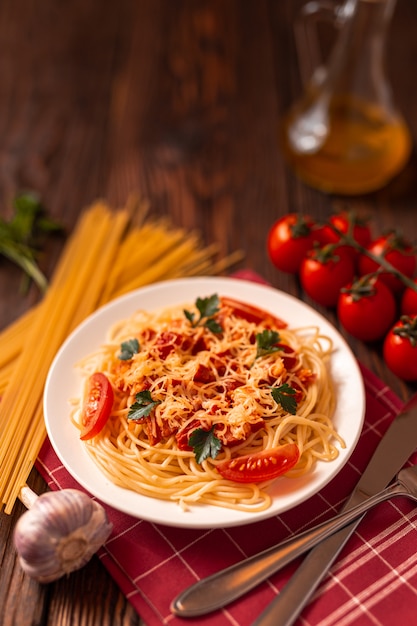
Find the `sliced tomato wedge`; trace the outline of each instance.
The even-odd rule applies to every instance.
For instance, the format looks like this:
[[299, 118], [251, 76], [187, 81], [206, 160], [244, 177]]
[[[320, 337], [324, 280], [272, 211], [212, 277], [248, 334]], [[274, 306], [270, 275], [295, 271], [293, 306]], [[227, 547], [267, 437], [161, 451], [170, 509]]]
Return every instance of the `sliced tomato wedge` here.
[[297, 464], [300, 454], [297, 444], [290, 443], [254, 454], [238, 457], [219, 463], [216, 467], [223, 478], [230, 480], [234, 482], [245, 483], [261, 482], [273, 479], [285, 473]]
[[235, 315], [250, 322], [257, 323], [265, 322], [277, 328], [286, 328], [288, 324], [279, 318], [264, 310], [255, 306], [226, 296], [221, 296], [221, 304], [232, 308]]
[[83, 427], [80, 434], [80, 439], [85, 440], [91, 439], [99, 433], [106, 423], [110, 415], [113, 406], [114, 394], [111, 384], [106, 376], [100, 372], [96, 372], [90, 376], [88, 381], [82, 409], [81, 422]]

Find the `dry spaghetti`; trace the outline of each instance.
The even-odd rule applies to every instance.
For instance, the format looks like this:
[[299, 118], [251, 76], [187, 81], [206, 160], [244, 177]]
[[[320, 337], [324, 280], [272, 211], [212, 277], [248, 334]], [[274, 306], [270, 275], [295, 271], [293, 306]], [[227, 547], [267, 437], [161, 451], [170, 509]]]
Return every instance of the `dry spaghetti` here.
[[[226, 297], [201, 298], [199, 303], [218, 302], [210, 315], [203, 316], [201, 306], [180, 307], [154, 312], [140, 311], [113, 326], [100, 350], [84, 359], [79, 365], [86, 384], [95, 371], [106, 375], [114, 392], [114, 401], [110, 416], [101, 432], [86, 442], [88, 451], [103, 473], [116, 484], [147, 496], [178, 502], [185, 509], [192, 503], [202, 503], [248, 511], [259, 511], [270, 507], [269, 480], [238, 483], [224, 478], [220, 470], [231, 459], [275, 449], [286, 444], [296, 444], [300, 454], [298, 464], [287, 474], [298, 475], [311, 471], [317, 460], [331, 461], [338, 456], [338, 446], [345, 447], [332, 422], [335, 400], [328, 368], [332, 347], [331, 340], [321, 335], [318, 328], [291, 329], [273, 316]], [[83, 394], [73, 401], [72, 419], [77, 428], [83, 429]], [[196, 432], [203, 441], [203, 454], [194, 441]]]
[[26, 482], [46, 435], [42, 407], [43, 388], [49, 368], [57, 350], [68, 335], [78, 324], [101, 305], [126, 292], [158, 280], [202, 274], [220, 273], [239, 259], [242, 254], [236, 253], [216, 262], [214, 246], [204, 247], [197, 234], [174, 228], [164, 220], [145, 220], [147, 204], [132, 197], [123, 209], [113, 210], [104, 202], [98, 201], [83, 212], [64, 248], [43, 300], [0, 333], [0, 511], [5, 504], [5, 512], [10, 513], [22, 487]]

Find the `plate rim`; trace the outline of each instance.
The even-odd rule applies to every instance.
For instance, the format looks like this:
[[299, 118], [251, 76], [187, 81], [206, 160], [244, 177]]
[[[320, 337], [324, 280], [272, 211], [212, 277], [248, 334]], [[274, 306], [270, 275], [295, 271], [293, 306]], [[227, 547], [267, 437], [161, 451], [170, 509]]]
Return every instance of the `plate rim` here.
[[[65, 468], [78, 483], [92, 495], [113, 508], [136, 518], [159, 524], [187, 528], [220, 528], [251, 524], [278, 515], [303, 503], [323, 489], [341, 470], [348, 461], [356, 446], [363, 427], [366, 405], [364, 381], [356, 358], [348, 343], [335, 326], [320, 313], [305, 302], [275, 287], [240, 278], [226, 277], [200, 276], [195, 277], [171, 279], [157, 282], [131, 291], [112, 300], [99, 308], [85, 319], [70, 333], [57, 352], [50, 366], [45, 384], [43, 401], [44, 417], [47, 433], [52, 447]], [[350, 374], [355, 379], [359, 415], [348, 449], [342, 450], [328, 474], [320, 479], [303, 497], [295, 497], [294, 503], [279, 507], [275, 500], [270, 508], [259, 513], [253, 512], [239, 512], [209, 505], [199, 505], [192, 509], [192, 514], [181, 512], [184, 519], [175, 515], [173, 520], [166, 514], [173, 511], [177, 513], [181, 510], [177, 503], [163, 501], [139, 494], [134, 494], [132, 498], [136, 504], [150, 504], [151, 511], [125, 504], [125, 497], [133, 492], [113, 484], [101, 472], [84, 449], [83, 454], [83, 461], [102, 485], [99, 489], [90, 480], [75, 469], [71, 457], [56, 437], [52, 415], [53, 401], [57, 394], [54, 388], [63, 363], [69, 356], [77, 341], [91, 326], [100, 322], [104, 326], [108, 317], [124, 305], [135, 306], [128, 309], [125, 314], [113, 318], [114, 322], [127, 316], [135, 310], [148, 307], [138, 301], [143, 298], [148, 299], [169, 292], [200, 288], [204, 284], [208, 290], [212, 284], [220, 295], [229, 295], [221, 291], [222, 286], [240, 292], [246, 289], [265, 298], [269, 295], [280, 300], [290, 303], [299, 310], [307, 312], [319, 321], [336, 340], [336, 347], [349, 358]], [[158, 512], [161, 506], [155, 506], [156, 502], [167, 504], [167, 512], [162, 516]], [[76, 430], [70, 422], [69, 415], [69, 395], [66, 399], [67, 407], [67, 420], [75, 434]], [[121, 502], [114, 502], [111, 495], [120, 491]], [[182, 296], [172, 305], [185, 303], [187, 299]], [[97, 339], [95, 343], [97, 347], [104, 342], [104, 335], [101, 340]], [[75, 362], [72, 366], [72, 378], [76, 377], [75, 370]], [[82, 444], [77, 438], [75, 445], [82, 448]], [[272, 308], [271, 313], [281, 314]], [[208, 510], [212, 512], [212, 516], [207, 517]], [[250, 296], [246, 302], [253, 302]], [[244, 294], [240, 294], [240, 298], [244, 300]], [[291, 478], [285, 481], [299, 480]], [[196, 512], [205, 512], [200, 516]], [[64, 430], [69, 425], [64, 423]], [[285, 320], [285, 314], [280, 316]], [[207, 295], [200, 293], [200, 297]], [[190, 300], [196, 297], [191, 295]]]

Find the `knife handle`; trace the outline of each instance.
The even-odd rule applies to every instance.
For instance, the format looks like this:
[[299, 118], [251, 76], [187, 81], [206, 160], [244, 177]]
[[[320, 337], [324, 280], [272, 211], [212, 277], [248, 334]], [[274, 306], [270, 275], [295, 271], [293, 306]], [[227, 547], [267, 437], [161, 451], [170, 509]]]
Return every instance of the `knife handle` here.
[[252, 626], [291, 626], [297, 618], [308, 601], [316, 588], [329, 569], [363, 517], [362, 516], [329, 537], [312, 549], [286, 585], [253, 624]]
[[[346, 510], [337, 516], [317, 526], [235, 564], [200, 581], [189, 587], [178, 596], [171, 604], [171, 611], [176, 615], [188, 617], [202, 615], [222, 607], [239, 597], [299, 556], [343, 527], [364, 514], [368, 509], [393, 496], [408, 494], [401, 483], [397, 482], [384, 490]], [[359, 494], [356, 498], [364, 497]]]
[[293, 560], [311, 548], [324, 538], [329, 536], [335, 529], [343, 526], [362, 513], [355, 510], [344, 514], [341, 519], [333, 519], [318, 526], [307, 532], [289, 539], [264, 551], [235, 564], [200, 581], [187, 588], [174, 599], [171, 605], [171, 611], [175, 614], [182, 617], [194, 617], [206, 614], [223, 607], [246, 593]]

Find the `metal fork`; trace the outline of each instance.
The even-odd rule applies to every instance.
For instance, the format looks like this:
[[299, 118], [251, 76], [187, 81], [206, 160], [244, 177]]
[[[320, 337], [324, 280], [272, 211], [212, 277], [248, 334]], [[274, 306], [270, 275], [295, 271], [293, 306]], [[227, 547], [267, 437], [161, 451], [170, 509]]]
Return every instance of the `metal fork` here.
[[185, 617], [190, 617], [202, 615], [223, 607], [247, 592], [284, 566], [323, 540], [362, 515], [371, 508], [382, 502], [395, 496], [405, 496], [417, 502], [417, 465], [399, 471], [395, 482], [385, 489], [360, 504], [313, 528], [291, 538], [210, 576], [194, 584], [178, 595], [171, 605], [171, 610], [174, 614]]

